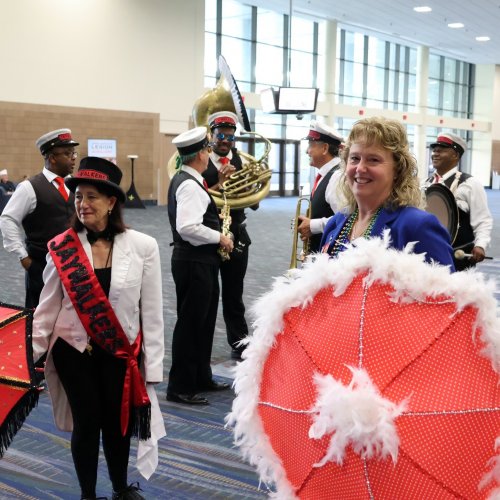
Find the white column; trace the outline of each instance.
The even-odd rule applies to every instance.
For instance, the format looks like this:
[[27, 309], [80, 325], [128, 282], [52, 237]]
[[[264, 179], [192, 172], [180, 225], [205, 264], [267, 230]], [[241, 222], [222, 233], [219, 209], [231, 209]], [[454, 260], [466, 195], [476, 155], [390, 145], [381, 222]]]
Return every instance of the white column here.
[[429, 48], [425, 46], [421, 46], [417, 48], [416, 102], [416, 112], [420, 115], [421, 119], [420, 123], [415, 125], [415, 142], [413, 146], [413, 150], [416, 157], [418, 166], [419, 178], [423, 180], [427, 177], [428, 173], [426, 138], [426, 131], [427, 123], [426, 122], [428, 90], [429, 60]]

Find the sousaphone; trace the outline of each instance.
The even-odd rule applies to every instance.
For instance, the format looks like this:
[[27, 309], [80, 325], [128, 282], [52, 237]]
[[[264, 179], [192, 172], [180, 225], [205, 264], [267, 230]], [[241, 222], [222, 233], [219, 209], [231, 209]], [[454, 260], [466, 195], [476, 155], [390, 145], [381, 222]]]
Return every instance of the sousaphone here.
[[[250, 124], [240, 91], [224, 57], [220, 55], [219, 62], [220, 77], [215, 88], [204, 93], [194, 104], [192, 114], [194, 126], [208, 126], [208, 117], [213, 113], [221, 111], [231, 111], [237, 115], [244, 134], [253, 135], [264, 140], [265, 148], [261, 158], [257, 159], [247, 153], [238, 151], [243, 160], [243, 168], [230, 176], [228, 180], [224, 182], [222, 192], [210, 189], [209, 191], [218, 207], [221, 208], [226, 204], [232, 209], [246, 208], [258, 204], [269, 192], [272, 172], [269, 167], [267, 161], [270, 151], [271, 145], [270, 141], [261, 135], [250, 130]], [[170, 159], [167, 166], [169, 177], [173, 177], [177, 171], [176, 166], [178, 156], [176, 152]]]

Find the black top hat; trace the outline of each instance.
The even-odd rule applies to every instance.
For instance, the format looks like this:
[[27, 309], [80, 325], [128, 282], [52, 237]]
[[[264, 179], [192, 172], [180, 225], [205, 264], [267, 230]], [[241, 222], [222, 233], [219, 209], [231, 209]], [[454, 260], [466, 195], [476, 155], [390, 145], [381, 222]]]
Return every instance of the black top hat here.
[[124, 192], [119, 185], [122, 177], [122, 173], [118, 166], [111, 162], [105, 159], [97, 157], [86, 157], [81, 159], [78, 171], [75, 176], [65, 179], [65, 184], [71, 192], [74, 192], [77, 186], [82, 183], [86, 183], [101, 186], [106, 186], [118, 198], [121, 203], [125, 202], [126, 197]]

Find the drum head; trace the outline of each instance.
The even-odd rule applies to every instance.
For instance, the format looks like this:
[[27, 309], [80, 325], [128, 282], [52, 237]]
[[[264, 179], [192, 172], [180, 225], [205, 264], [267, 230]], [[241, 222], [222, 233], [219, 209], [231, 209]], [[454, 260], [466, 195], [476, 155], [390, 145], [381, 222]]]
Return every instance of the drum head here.
[[433, 184], [427, 188], [425, 193], [426, 197], [426, 211], [435, 215], [441, 223], [449, 232], [452, 245], [456, 238], [458, 231], [459, 216], [458, 209], [453, 193], [445, 186], [441, 184]]

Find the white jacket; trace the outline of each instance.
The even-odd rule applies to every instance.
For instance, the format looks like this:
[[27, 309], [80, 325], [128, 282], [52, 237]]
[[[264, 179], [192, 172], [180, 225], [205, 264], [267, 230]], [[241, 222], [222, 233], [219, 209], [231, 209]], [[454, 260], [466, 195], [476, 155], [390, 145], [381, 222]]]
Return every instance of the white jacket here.
[[[146, 383], [162, 382], [163, 378], [164, 336], [160, 256], [156, 239], [131, 229], [115, 236], [112, 257], [112, 268], [109, 301], [130, 342], [134, 342], [141, 327], [143, 334], [141, 370]], [[45, 376], [52, 402], [55, 422], [58, 428], [65, 431], [71, 431], [73, 427], [71, 412], [67, 398], [54, 366], [50, 352], [57, 338], [61, 338], [81, 352], [85, 350], [88, 338], [87, 334], [59, 277], [57, 270], [49, 252], [43, 276], [45, 284], [40, 297], [40, 302], [35, 311], [33, 323], [33, 351], [35, 361], [49, 349], [45, 370]], [[156, 395], [152, 386], [148, 385], [148, 391], [152, 405], [152, 442], [139, 442], [155, 452], [157, 462], [157, 440], [165, 435], [163, 420]], [[78, 235], [91, 264], [93, 265], [91, 247], [83, 231]], [[138, 461], [138, 468], [143, 472]]]

